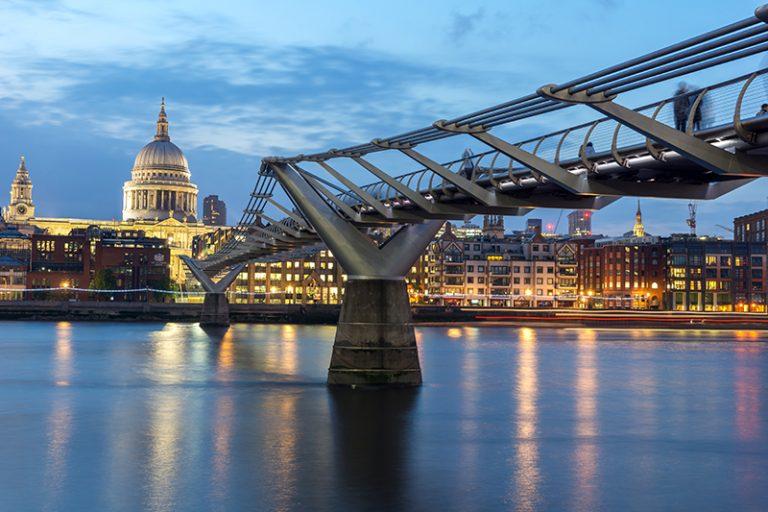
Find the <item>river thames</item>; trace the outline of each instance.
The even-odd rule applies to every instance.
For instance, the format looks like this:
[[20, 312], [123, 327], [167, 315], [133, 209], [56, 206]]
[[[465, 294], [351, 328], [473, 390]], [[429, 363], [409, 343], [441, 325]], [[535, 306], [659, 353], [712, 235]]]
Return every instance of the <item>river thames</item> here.
[[9, 511], [332, 510], [768, 510], [768, 334], [755, 331], [691, 331], [438, 327], [417, 328], [425, 384], [421, 389], [378, 392], [330, 390], [324, 384], [334, 332], [333, 326], [233, 325], [227, 332], [207, 333], [195, 324], [170, 324], [1, 322], [0, 335], [0, 509]]

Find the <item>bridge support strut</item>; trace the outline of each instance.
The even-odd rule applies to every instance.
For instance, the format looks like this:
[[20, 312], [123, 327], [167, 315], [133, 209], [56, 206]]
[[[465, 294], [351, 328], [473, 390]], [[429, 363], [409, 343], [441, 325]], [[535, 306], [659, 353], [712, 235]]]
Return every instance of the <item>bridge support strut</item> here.
[[271, 168], [285, 190], [292, 198], [344, 269], [348, 276], [328, 373], [327, 384], [337, 386], [385, 387], [407, 387], [420, 385], [422, 380], [417, 347], [405, 277], [412, 266], [443, 224], [443, 220], [433, 220], [402, 226], [380, 246], [332, 209], [326, 199], [300, 171], [287, 163], [273, 162]]
[[182, 259], [199, 282], [205, 291], [204, 300], [200, 320], [200, 325], [214, 327], [230, 325], [229, 306], [226, 294], [226, 290], [237, 277], [244, 267], [245, 263], [238, 264], [234, 267], [221, 279], [216, 283], [207, 275], [203, 271], [192, 259], [186, 256], [181, 256]]

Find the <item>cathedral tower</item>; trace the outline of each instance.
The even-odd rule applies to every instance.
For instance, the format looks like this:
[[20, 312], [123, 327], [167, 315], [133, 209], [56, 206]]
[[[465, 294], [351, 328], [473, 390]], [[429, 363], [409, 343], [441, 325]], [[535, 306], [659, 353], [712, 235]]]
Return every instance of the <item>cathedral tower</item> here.
[[10, 195], [10, 204], [3, 209], [3, 217], [6, 222], [25, 222], [34, 216], [34, 212], [35, 208], [32, 199], [32, 183], [29, 172], [26, 167], [24, 156], [21, 156], [20, 163], [11, 186]]

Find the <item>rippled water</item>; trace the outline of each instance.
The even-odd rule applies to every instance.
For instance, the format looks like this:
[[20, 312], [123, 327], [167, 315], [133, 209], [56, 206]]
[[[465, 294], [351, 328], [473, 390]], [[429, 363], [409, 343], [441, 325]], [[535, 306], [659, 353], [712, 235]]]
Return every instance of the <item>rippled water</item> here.
[[425, 385], [420, 390], [384, 392], [330, 391], [324, 384], [334, 327], [235, 325], [224, 333], [206, 333], [194, 324], [33, 323], [0, 323], [0, 510], [114, 511], [232, 510], [768, 510], [768, 335], [759, 332], [653, 331], [505, 328], [418, 328]]

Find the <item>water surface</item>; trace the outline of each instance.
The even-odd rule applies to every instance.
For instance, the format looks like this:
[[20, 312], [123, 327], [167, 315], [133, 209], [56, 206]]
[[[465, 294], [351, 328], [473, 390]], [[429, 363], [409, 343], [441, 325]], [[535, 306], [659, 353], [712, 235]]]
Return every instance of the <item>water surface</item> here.
[[225, 332], [207, 332], [192, 324], [145, 324], [0, 322], [0, 511], [341, 510], [768, 510], [768, 335], [761, 332], [428, 327], [418, 329], [425, 386], [416, 391], [370, 392], [329, 390], [324, 383], [334, 331], [333, 326], [235, 325]]

